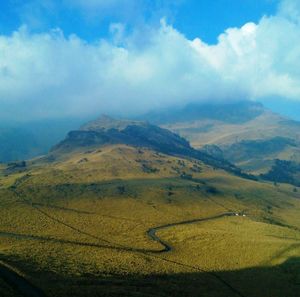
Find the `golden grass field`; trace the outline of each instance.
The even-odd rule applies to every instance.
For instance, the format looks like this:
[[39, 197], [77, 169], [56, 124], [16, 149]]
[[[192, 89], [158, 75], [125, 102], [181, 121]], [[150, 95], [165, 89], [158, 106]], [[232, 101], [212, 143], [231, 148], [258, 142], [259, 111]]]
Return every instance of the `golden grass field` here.
[[[43, 290], [48, 297], [83, 296], [200, 296], [294, 297], [300, 296], [300, 194], [288, 185], [276, 185], [245, 180], [211, 168], [197, 161], [168, 156], [144, 149], [138, 149], [127, 146], [109, 146], [97, 150], [69, 155], [53, 163], [49, 163], [36, 159], [31, 162], [26, 172], [5, 176], [4, 166], [0, 177], [0, 260], [14, 267], [32, 283]], [[184, 225], [175, 226], [158, 231], [157, 235], [172, 246], [173, 250], [167, 253], [159, 253], [163, 246], [148, 237], [146, 233], [149, 228], [194, 219], [207, 218], [230, 211], [245, 213], [247, 216], [233, 216]], [[20, 296], [0, 278], [0, 296]]]

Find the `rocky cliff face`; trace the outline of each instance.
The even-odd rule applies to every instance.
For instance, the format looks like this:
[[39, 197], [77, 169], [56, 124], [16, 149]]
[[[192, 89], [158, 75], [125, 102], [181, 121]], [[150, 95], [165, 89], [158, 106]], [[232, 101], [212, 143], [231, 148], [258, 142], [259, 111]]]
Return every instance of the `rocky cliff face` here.
[[193, 150], [188, 142], [183, 138], [178, 135], [160, 127], [144, 122], [120, 121], [109, 118], [102, 118], [83, 126], [80, 130], [69, 132], [66, 138], [52, 149], [52, 152], [58, 151], [63, 152], [71, 151], [74, 149], [83, 148], [91, 146], [99, 146], [107, 144], [124, 144], [142, 147], [146, 147], [169, 154], [186, 154], [190, 151]]

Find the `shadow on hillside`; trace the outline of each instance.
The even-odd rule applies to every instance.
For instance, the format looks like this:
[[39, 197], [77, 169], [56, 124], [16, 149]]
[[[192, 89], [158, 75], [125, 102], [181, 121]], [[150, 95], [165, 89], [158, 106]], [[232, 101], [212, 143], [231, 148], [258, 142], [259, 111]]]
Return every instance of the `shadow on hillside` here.
[[218, 272], [216, 277], [207, 273], [194, 273], [162, 274], [142, 276], [138, 275], [112, 275], [104, 277], [91, 275], [86, 275], [79, 277], [75, 277], [61, 278], [60, 276], [48, 274], [49, 277], [47, 287], [51, 287], [52, 294], [45, 292], [50, 296], [58, 296], [62, 297], [69, 296], [76, 297], [83, 296], [96, 297], [133, 296], [148, 297], [152, 296], [161, 297], [229, 297], [233, 296], [252, 297], [300, 297], [300, 258], [291, 258], [284, 263], [280, 265], [272, 267], [262, 267], [250, 268], [234, 271], [228, 271]]

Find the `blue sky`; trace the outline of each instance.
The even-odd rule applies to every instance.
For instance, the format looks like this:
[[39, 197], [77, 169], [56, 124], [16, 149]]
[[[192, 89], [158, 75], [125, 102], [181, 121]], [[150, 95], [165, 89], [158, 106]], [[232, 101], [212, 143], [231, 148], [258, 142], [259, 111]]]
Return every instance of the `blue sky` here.
[[[74, 33], [86, 40], [91, 41], [108, 36], [109, 28], [110, 23], [121, 22], [127, 24], [129, 28], [146, 23], [153, 25], [158, 24], [160, 18], [165, 17], [172, 25], [189, 38], [201, 37], [204, 41], [210, 43], [215, 43], [218, 36], [226, 29], [230, 27], [239, 27], [250, 21], [255, 22], [259, 21], [263, 15], [270, 15], [276, 12], [278, 1], [274, 0], [218, 0], [214, 1], [206, 0], [170, 0], [116, 1], [122, 4], [108, 6], [92, 4], [91, 6], [77, 5], [70, 5], [71, 1], [61, 1], [55, 0], [51, 1], [13, 0], [1, 1], [0, 8], [0, 34], [9, 34], [20, 27], [21, 25], [25, 24], [33, 31], [39, 32], [55, 28], [60, 28], [68, 35]], [[105, 2], [114, 2], [109, 0]], [[99, 3], [104, 2], [100, 0]], [[97, 1], [91, 1], [97, 3]], [[135, 2], [135, 4], [129, 4]]]
[[300, 86], [300, 0], [172, 0], [8, 0], [0, 2], [0, 118], [32, 119], [88, 115], [95, 113], [116, 113], [133, 114], [146, 112], [152, 109], [203, 101], [228, 102], [243, 100], [264, 101], [268, 105], [299, 118]]
[[177, 16], [174, 20], [174, 26], [186, 34], [188, 38], [193, 38], [201, 36], [203, 40], [209, 43], [215, 43], [218, 36], [226, 29], [230, 27], [240, 27], [248, 22], [258, 22], [263, 15], [270, 15], [275, 13], [277, 5], [277, 1], [267, 0], [235, 0], [199, 1], [193, 0], [191, 1], [187, 1], [179, 8]]

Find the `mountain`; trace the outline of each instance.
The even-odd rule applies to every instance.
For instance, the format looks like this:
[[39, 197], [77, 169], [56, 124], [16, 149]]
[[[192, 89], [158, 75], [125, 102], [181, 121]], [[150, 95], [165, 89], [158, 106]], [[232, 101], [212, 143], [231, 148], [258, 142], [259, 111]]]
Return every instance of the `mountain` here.
[[275, 183], [287, 183], [297, 186], [295, 187], [300, 187], [300, 164], [290, 161], [278, 160], [278, 158], [275, 162], [275, 163], [267, 173], [263, 174], [261, 174], [261, 177], [266, 180], [272, 181]]
[[[114, 143], [123, 143], [148, 146], [169, 153], [187, 154], [187, 149], [191, 154], [191, 148], [201, 150], [203, 157], [209, 155], [214, 159], [225, 160], [252, 174], [264, 174], [270, 170], [276, 159], [300, 163], [300, 123], [274, 113], [259, 103], [245, 101], [224, 104], [190, 104], [186, 106], [152, 112], [140, 117], [136, 120], [114, 120], [108, 117], [102, 117], [83, 126], [79, 129], [71, 132], [64, 143], [60, 143], [61, 151], [68, 151], [67, 146], [75, 147]], [[48, 152], [50, 148], [63, 138], [66, 133], [78, 126], [82, 119], [65, 119], [63, 120], [43, 121], [16, 125], [10, 128], [3, 126], [0, 130], [0, 162], [9, 162], [31, 158]], [[174, 135], [163, 133], [154, 128], [156, 124], [181, 136], [181, 138], [171, 139]], [[211, 151], [208, 146], [218, 147], [219, 152], [215, 154], [217, 150]], [[152, 137], [151, 144], [148, 140], [151, 131]], [[186, 139], [191, 145], [186, 144], [182, 138]], [[170, 139], [165, 144], [162, 139]], [[144, 132], [147, 137], [142, 139]], [[156, 143], [152, 139], [157, 139]], [[173, 147], [173, 152], [169, 149]]]
[[[234, 296], [281, 297], [283, 290], [289, 296], [297, 296], [299, 285], [299, 252], [300, 195], [294, 187], [244, 179], [201, 161], [207, 155], [192, 148], [185, 140], [171, 132], [144, 122], [120, 121], [109, 118], [100, 118], [71, 133], [45, 157], [7, 165], [0, 164], [0, 297], [23, 296], [73, 297], [120, 296], [172, 296], [176, 297], [187, 296], [225, 297]], [[23, 293], [24, 288], [37, 288], [46, 294]], [[220, 153], [217, 147], [211, 148], [209, 152]], [[19, 278], [24, 286], [17, 286]], [[163, 148], [172, 154], [162, 153]], [[191, 158], [190, 153], [200, 158]], [[210, 161], [220, 160], [210, 157]], [[164, 145], [160, 146], [161, 137]]]
[[53, 148], [52, 152], [66, 152], [82, 148], [96, 146], [116, 144], [123, 144], [151, 148], [165, 153], [180, 154], [186, 154], [193, 150], [185, 139], [170, 131], [148, 123], [144, 122], [121, 120], [116, 120], [107, 116], [103, 116], [98, 119], [84, 125], [78, 130], [69, 132], [66, 139]]
[[294, 139], [282, 137], [283, 136], [278, 136], [267, 139], [247, 140], [243, 140], [232, 144], [228, 144], [220, 146], [214, 145], [206, 145], [201, 148], [201, 151], [207, 152], [208, 154], [228, 160], [248, 171], [252, 171], [258, 173], [267, 171], [274, 163], [277, 158], [285, 158], [290, 156], [291, 160], [300, 155], [298, 144]]
[[191, 145], [195, 148], [219, 158], [220, 156], [246, 171], [256, 174], [265, 173], [270, 170], [276, 159], [280, 159], [289, 161], [300, 162], [300, 122], [289, 119], [273, 112], [259, 103], [247, 101], [224, 104], [191, 104], [185, 107], [172, 109], [165, 111], [158, 111], [145, 115], [146, 119], [151, 117], [162, 127], [169, 129], [190, 141]]
[[223, 159], [217, 158], [204, 152], [194, 149], [185, 139], [174, 133], [166, 129], [143, 121], [117, 120], [107, 116], [103, 116], [98, 119], [84, 125], [78, 130], [69, 132], [65, 140], [56, 145], [51, 151], [51, 156], [54, 158], [76, 151], [85, 151], [89, 149], [98, 148], [107, 145], [123, 144], [131, 146], [150, 149], [162, 153], [170, 155], [187, 157], [197, 159], [207, 164], [247, 178], [254, 178], [252, 176], [245, 174], [238, 168], [229, 162]]
[[[86, 150], [100, 146], [116, 144], [144, 147], [168, 154], [186, 156], [198, 159], [214, 167], [221, 168], [239, 175], [243, 172], [253, 175], [259, 175], [268, 173], [277, 160], [290, 161], [296, 164], [300, 163], [300, 123], [284, 117], [269, 110], [259, 103], [245, 101], [223, 104], [191, 104], [187, 106], [152, 112], [140, 117], [136, 120], [118, 120], [105, 116], [81, 126], [79, 129], [70, 131], [65, 139], [56, 145], [66, 132], [79, 125], [79, 119], [69, 119], [57, 121], [26, 124], [13, 128], [0, 128], [0, 139], [2, 144], [0, 148], [0, 162], [6, 162], [19, 161], [47, 153], [51, 146], [55, 145], [51, 151], [47, 156], [49, 160], [57, 158], [69, 152]], [[17, 170], [20, 166], [13, 166], [12, 171]]]

